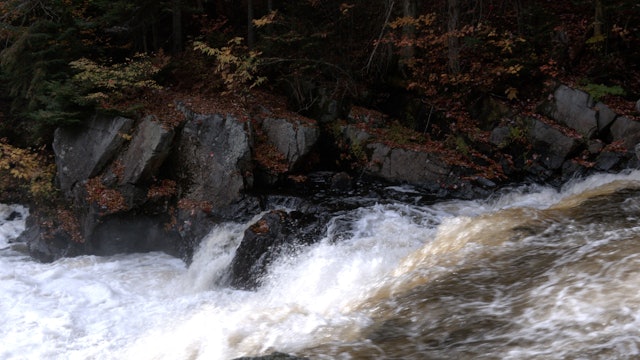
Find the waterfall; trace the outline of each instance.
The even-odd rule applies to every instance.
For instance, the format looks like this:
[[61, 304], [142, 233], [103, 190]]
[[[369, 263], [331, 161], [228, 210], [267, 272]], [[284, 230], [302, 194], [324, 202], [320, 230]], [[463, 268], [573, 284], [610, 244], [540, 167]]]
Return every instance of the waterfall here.
[[15, 239], [23, 229], [28, 210], [20, 206], [0, 205], [0, 359], [227, 359], [268, 354], [277, 351], [313, 359], [424, 358], [514, 359], [629, 358], [640, 354], [640, 171], [597, 175], [567, 184], [560, 190], [539, 186], [513, 188], [483, 200], [465, 201], [455, 200], [426, 205], [384, 201], [341, 212], [329, 222], [325, 236], [318, 242], [281, 256], [270, 267], [257, 291], [245, 291], [225, 287], [221, 281], [246, 228], [259, 218], [243, 223], [223, 223], [214, 228], [203, 240], [190, 266], [163, 253], [130, 254], [105, 257], [83, 256], [43, 264], [33, 261]]

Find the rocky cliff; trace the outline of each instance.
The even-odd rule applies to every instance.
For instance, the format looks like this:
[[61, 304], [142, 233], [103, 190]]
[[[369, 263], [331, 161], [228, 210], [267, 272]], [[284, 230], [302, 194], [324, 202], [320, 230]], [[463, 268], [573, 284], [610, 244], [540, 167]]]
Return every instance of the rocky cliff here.
[[[348, 117], [327, 122], [320, 122], [264, 107], [250, 114], [197, 110], [179, 101], [175, 106], [185, 118], [176, 125], [167, 125], [160, 116], [148, 116], [137, 121], [128, 118], [96, 116], [79, 127], [56, 130], [53, 146], [56, 156], [57, 182], [67, 204], [65, 210], [32, 209], [28, 229], [22, 236], [34, 257], [44, 261], [81, 254], [107, 255], [121, 252], [164, 251], [189, 261], [200, 240], [216, 224], [222, 221], [247, 219], [262, 211], [279, 208], [278, 212], [269, 212], [262, 221], [249, 229], [230, 273], [230, 284], [249, 289], [260, 284], [248, 269], [259, 273], [268, 263], [272, 251], [296, 238], [307, 244], [315, 240], [301, 235], [300, 229], [308, 229], [311, 237], [320, 238], [328, 217], [321, 214], [335, 210], [313, 201], [313, 194], [320, 191], [337, 198], [364, 191], [376, 181], [394, 184], [408, 184], [436, 198], [454, 197], [469, 198], [485, 196], [503, 184], [526, 181], [559, 184], [573, 177], [601, 171], [616, 171], [639, 166], [635, 150], [640, 140], [640, 122], [617, 114], [604, 104], [593, 100], [586, 92], [559, 85], [532, 114], [517, 113], [497, 100], [488, 98], [477, 112], [478, 121], [487, 129], [481, 135], [455, 134], [442, 141], [424, 141], [420, 134], [398, 128], [382, 114], [353, 107]], [[272, 194], [284, 194], [302, 199], [303, 207], [294, 213], [285, 211]], [[255, 246], [256, 240], [267, 246]]]

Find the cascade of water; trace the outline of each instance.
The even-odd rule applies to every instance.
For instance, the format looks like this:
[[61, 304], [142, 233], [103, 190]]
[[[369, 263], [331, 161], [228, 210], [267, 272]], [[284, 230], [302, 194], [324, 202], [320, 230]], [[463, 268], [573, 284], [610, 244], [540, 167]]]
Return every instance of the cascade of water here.
[[[636, 274], [640, 264], [640, 172], [597, 176], [567, 185], [560, 192], [549, 188], [519, 188], [484, 201], [451, 201], [425, 206], [390, 203], [367, 206], [340, 214], [330, 222], [324, 240], [278, 259], [270, 268], [261, 287], [255, 291], [239, 291], [219, 285], [248, 224], [220, 224], [203, 241], [189, 269], [179, 260], [160, 253], [122, 255], [107, 257], [82, 256], [44, 264], [35, 262], [9, 243], [23, 230], [27, 209], [0, 205], [0, 359], [224, 359], [280, 351], [318, 358], [538, 358], [616, 358], [640, 355], [640, 277]], [[8, 219], [12, 211], [23, 215]]]

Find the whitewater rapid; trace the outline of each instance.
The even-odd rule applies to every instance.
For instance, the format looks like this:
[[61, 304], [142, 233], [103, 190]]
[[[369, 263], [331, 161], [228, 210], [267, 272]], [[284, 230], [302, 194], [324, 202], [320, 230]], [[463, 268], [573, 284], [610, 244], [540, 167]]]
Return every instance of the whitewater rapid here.
[[[341, 214], [331, 221], [324, 239], [274, 263], [258, 291], [244, 291], [218, 286], [245, 231], [259, 216], [246, 223], [224, 223], [213, 229], [204, 239], [189, 268], [180, 260], [161, 253], [132, 254], [105, 257], [83, 256], [43, 264], [32, 260], [14, 240], [23, 229], [28, 210], [18, 205], [0, 207], [0, 359], [228, 359], [277, 351], [324, 359], [393, 358], [446, 358], [446, 354], [457, 354], [459, 358], [483, 358], [472, 349], [481, 350], [485, 358], [586, 358], [629, 357], [640, 355], [640, 248], [634, 245], [640, 238], [640, 198], [635, 190], [640, 187], [639, 171], [618, 174], [598, 175], [566, 185], [562, 190], [533, 186], [516, 188], [479, 201], [448, 201], [424, 207], [384, 201]], [[631, 188], [616, 228], [607, 228], [608, 218], [581, 219], [584, 201], [610, 195]], [[4, 220], [13, 210], [21, 215], [10, 221]], [[576, 357], [582, 349], [597, 349]]]

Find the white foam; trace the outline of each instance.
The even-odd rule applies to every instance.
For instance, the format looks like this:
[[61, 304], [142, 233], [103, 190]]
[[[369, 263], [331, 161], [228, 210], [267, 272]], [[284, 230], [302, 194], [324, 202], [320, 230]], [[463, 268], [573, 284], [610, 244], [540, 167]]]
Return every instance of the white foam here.
[[[25, 223], [29, 213], [28, 209], [21, 205], [10, 205], [0, 204], [0, 249], [6, 248], [8, 244], [17, 238], [25, 229]], [[12, 221], [7, 220], [13, 212], [19, 215]]]
[[[399, 204], [377, 205], [352, 211], [333, 222], [324, 240], [278, 259], [269, 270], [262, 287], [254, 292], [235, 290], [215, 285], [222, 277], [248, 224], [223, 224], [214, 229], [204, 240], [189, 269], [179, 260], [160, 253], [139, 254], [105, 257], [81, 256], [42, 265], [11, 249], [0, 250], [0, 359], [223, 359], [268, 353], [274, 350], [294, 353], [333, 340], [361, 340], [361, 331], [374, 321], [370, 298], [407, 290], [405, 286], [418, 277], [425, 279], [439, 271], [445, 273], [501, 246], [512, 246], [499, 230], [508, 227], [506, 214], [524, 219], [529, 215], [548, 208], [568, 197], [613, 181], [638, 182], [638, 171], [626, 174], [592, 177], [589, 181], [570, 185], [559, 192], [551, 189], [530, 189], [486, 201], [453, 201], [422, 208]], [[627, 266], [640, 267], [640, 259], [630, 253], [620, 264], [604, 266], [598, 271], [574, 267], [573, 257], [543, 275], [548, 277], [517, 298], [499, 292], [486, 304], [465, 304], [489, 315], [513, 317], [520, 330], [511, 335], [514, 343], [505, 346], [500, 353], [505, 358], [554, 356], [563, 347], [576, 348], [583, 342], [609, 347], [623, 354], [638, 354], [640, 319], [640, 278]], [[576, 258], [588, 256], [617, 240], [636, 236], [640, 229], [621, 229], [604, 235], [574, 252]], [[0, 244], [8, 244], [24, 227], [24, 223], [1, 224]], [[528, 304], [521, 312], [511, 308], [511, 303]], [[516, 346], [518, 338], [529, 340], [526, 346]]]

